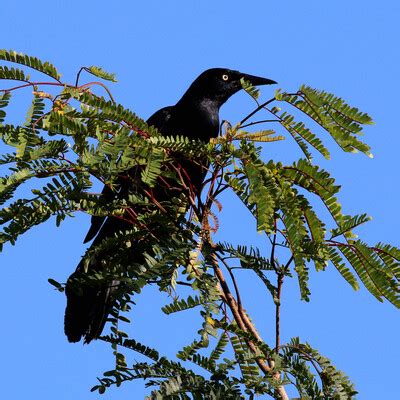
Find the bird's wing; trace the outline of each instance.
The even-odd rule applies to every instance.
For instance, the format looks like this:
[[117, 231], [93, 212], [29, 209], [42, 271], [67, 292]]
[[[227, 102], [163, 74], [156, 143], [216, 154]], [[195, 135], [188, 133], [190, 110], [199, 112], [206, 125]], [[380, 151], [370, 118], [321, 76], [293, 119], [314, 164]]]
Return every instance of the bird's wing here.
[[[172, 106], [161, 108], [161, 109], [157, 111], [147, 120], [147, 125], [156, 127], [160, 132], [162, 132], [171, 115]], [[101, 216], [91, 216], [91, 225], [83, 243], [87, 243], [96, 237], [107, 217]], [[100, 201], [105, 204], [114, 198], [117, 194], [110, 187], [105, 185], [100, 196]]]
[[147, 121], [147, 125], [156, 127], [160, 132], [163, 132], [166, 125], [170, 119], [171, 118], [173, 106], [169, 106], [160, 109], [150, 116]]
[[[92, 216], [91, 219], [91, 225], [83, 243], [86, 243], [90, 241], [96, 236], [104, 222], [106, 218], [105, 216]], [[105, 185], [104, 186], [100, 196], [100, 201], [105, 202], [107, 202], [111, 200], [115, 197], [115, 193], [109, 186]]]

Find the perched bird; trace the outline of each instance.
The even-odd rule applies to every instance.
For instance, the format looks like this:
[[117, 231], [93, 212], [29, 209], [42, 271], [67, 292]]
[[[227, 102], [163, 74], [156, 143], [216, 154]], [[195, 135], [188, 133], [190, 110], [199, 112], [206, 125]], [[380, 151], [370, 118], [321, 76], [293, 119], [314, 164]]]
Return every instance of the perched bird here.
[[[223, 68], [214, 68], [205, 71], [195, 80], [177, 103], [173, 106], [163, 108], [154, 113], [147, 121], [148, 125], [156, 127], [163, 135], [182, 135], [207, 142], [212, 138], [217, 137], [219, 130], [219, 109], [230, 97], [242, 88], [241, 79], [243, 78], [254, 86], [272, 84], [277, 83], [272, 80]], [[84, 338], [84, 342], [88, 343], [100, 336], [113, 303], [113, 281], [106, 287], [83, 285], [77, 288], [73, 286], [74, 281], [86, 273], [102, 269], [101, 260], [92, 260], [86, 272], [81, 260], [75, 272], [69, 277], [66, 287], [67, 305], [65, 315], [65, 334], [70, 342], [77, 342]], [[112, 217], [92, 217], [92, 223], [84, 242], [94, 239], [92, 246], [97, 245], [117, 232], [129, 229], [122, 221]], [[187, 161], [186, 165], [191, 185], [200, 192], [206, 170]], [[103, 200], [112, 199], [115, 194], [105, 185], [102, 194]], [[171, 192], [169, 195], [163, 190], [164, 201], [174, 196]], [[135, 247], [133, 248], [131, 257], [135, 258]], [[141, 255], [136, 253], [137, 258]]]

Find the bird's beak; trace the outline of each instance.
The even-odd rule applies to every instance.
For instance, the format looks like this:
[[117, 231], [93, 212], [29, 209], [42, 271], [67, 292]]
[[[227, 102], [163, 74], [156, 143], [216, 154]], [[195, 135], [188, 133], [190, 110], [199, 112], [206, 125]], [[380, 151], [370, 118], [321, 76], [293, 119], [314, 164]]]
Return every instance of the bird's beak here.
[[249, 82], [254, 86], [264, 85], [277, 84], [277, 82], [270, 79], [265, 78], [247, 74], [243, 74], [242, 78]]

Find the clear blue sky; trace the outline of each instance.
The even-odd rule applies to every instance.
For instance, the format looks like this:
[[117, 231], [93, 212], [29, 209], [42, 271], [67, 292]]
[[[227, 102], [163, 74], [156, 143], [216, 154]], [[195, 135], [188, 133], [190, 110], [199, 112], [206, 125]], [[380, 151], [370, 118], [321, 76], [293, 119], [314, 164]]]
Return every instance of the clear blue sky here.
[[[184, 1], [72, 1], [46, 0], [36, 2], [1, 0], [1, 47], [13, 49], [48, 60], [57, 66], [66, 80], [71, 80], [81, 66], [98, 65], [117, 74], [119, 82], [112, 87], [116, 99], [145, 118], [162, 106], [174, 104], [196, 75], [208, 67], [223, 66], [275, 79], [285, 90], [295, 90], [302, 83], [337, 93], [373, 116], [377, 124], [367, 130], [367, 141], [373, 148], [375, 159], [333, 151], [332, 161], [316, 160], [331, 171], [343, 187], [340, 198], [346, 213], [368, 212], [375, 219], [358, 232], [370, 243], [381, 241], [399, 245], [399, 197], [398, 150], [400, 146], [398, 119], [400, 10], [399, 1], [296, 1], [228, 1], [224, 0]], [[96, 399], [101, 396], [88, 392], [95, 381], [113, 362], [109, 347], [99, 342], [87, 346], [68, 344], [63, 333], [64, 296], [54, 291], [47, 281], [50, 276], [63, 282], [74, 269], [85, 249], [82, 243], [89, 221], [86, 215], [78, 215], [57, 229], [52, 221], [33, 229], [18, 241], [15, 247], [6, 246], [0, 257], [0, 313], [2, 320], [0, 335], [0, 398], [10, 400], [29, 398], [46, 399]], [[283, 289], [283, 339], [298, 335], [331, 359], [351, 377], [360, 393], [358, 399], [400, 398], [398, 381], [399, 345], [399, 313], [388, 303], [380, 304], [363, 289], [356, 294], [331, 268], [326, 272], [311, 275], [312, 302], [308, 304], [300, 301], [297, 286], [294, 282]], [[159, 346], [167, 355], [188, 342], [188, 335], [198, 330], [196, 313], [189, 314], [187, 319], [163, 317], [158, 310], [165, 299], [149, 289], [137, 301], [130, 330], [132, 336], [152, 346]], [[229, 240], [262, 243], [246, 213], [236, 209], [238, 202], [227, 199], [221, 219], [224, 228], [219, 234]], [[271, 304], [251, 278], [243, 273], [242, 289], [252, 289], [244, 301], [266, 339], [272, 338]], [[253, 105], [245, 95], [237, 94], [222, 110], [222, 116], [234, 122]], [[139, 399], [144, 397], [143, 381], [107, 391], [103, 399]], [[265, 149], [265, 157], [290, 161], [300, 155], [289, 140], [284, 143], [272, 144]], [[268, 98], [273, 92], [268, 87], [262, 94]]]

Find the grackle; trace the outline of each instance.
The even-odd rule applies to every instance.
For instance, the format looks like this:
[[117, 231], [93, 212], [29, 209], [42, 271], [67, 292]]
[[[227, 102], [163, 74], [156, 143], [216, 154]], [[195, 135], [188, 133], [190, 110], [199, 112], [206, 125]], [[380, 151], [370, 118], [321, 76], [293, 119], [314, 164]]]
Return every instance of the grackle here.
[[[205, 71], [193, 82], [183, 96], [174, 106], [164, 107], [153, 114], [147, 121], [148, 125], [156, 127], [163, 135], [182, 135], [207, 142], [212, 138], [217, 137], [219, 130], [219, 109], [230, 97], [242, 88], [241, 77], [255, 86], [277, 83], [272, 80], [222, 68], [214, 68]], [[100, 336], [113, 303], [113, 295], [112, 284], [105, 287], [99, 287], [88, 285], [80, 285], [78, 288], [74, 287], [74, 282], [84, 275], [102, 268], [101, 259], [90, 260], [89, 267], [85, 269], [82, 260], [75, 271], [69, 278], [66, 287], [67, 305], [65, 313], [65, 334], [70, 342], [79, 342], [83, 336], [85, 344]], [[84, 243], [94, 240], [91, 246], [96, 246], [105, 239], [113, 236], [116, 232], [129, 229], [127, 225], [113, 217], [92, 217], [92, 222]], [[200, 192], [205, 175], [205, 169], [187, 162], [190, 184]], [[102, 199], [113, 199], [114, 194], [106, 185], [102, 193]], [[164, 197], [172, 198], [173, 194], [167, 194], [164, 190]], [[136, 250], [132, 249], [132, 258]]]

